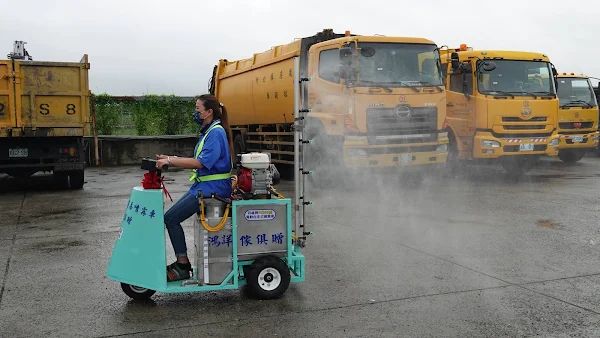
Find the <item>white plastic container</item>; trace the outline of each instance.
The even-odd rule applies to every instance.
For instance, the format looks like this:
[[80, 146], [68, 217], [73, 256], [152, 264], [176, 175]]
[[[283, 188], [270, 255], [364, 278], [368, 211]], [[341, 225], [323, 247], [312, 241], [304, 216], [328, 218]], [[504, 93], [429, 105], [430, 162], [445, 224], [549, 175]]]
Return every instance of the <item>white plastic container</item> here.
[[268, 154], [264, 153], [252, 152], [253, 153], [242, 154], [241, 159], [241, 163], [243, 167], [250, 169], [268, 169], [270, 162]]

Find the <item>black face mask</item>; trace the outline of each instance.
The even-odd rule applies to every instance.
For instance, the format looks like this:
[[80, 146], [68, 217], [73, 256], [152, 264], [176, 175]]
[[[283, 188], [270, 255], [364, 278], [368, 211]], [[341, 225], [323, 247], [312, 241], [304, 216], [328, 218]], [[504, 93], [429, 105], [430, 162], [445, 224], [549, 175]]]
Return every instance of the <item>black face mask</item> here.
[[202, 125], [204, 120], [200, 118], [200, 112], [196, 111], [195, 111], [193, 115], [193, 118], [196, 123], [201, 126]]

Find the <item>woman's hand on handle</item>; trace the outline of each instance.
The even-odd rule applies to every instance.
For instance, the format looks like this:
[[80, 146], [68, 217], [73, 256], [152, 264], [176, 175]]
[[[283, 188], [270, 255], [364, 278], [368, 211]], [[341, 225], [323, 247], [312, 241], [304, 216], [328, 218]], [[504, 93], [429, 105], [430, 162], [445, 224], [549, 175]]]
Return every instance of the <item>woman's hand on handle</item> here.
[[168, 155], [156, 155], [156, 159], [158, 160], [167, 159], [168, 157]]
[[163, 159], [158, 159], [156, 164], [157, 168], [162, 169], [164, 165], [169, 165], [169, 160], [166, 158], [161, 158]]

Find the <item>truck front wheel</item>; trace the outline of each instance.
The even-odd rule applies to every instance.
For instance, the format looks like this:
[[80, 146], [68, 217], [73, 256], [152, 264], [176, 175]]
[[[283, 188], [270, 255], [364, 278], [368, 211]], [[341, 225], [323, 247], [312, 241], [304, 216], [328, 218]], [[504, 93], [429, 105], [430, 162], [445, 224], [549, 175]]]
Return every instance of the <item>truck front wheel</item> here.
[[583, 151], [559, 151], [558, 155], [561, 160], [566, 163], [575, 163], [579, 161], [585, 156], [585, 152]]
[[536, 157], [522, 156], [509, 156], [507, 157], [501, 157], [500, 162], [502, 166], [507, 172], [513, 176], [521, 176], [525, 174], [530, 171], [533, 167], [536, 161]]
[[329, 137], [320, 123], [314, 120], [309, 119], [307, 123], [305, 134], [307, 139], [312, 142], [303, 147], [305, 163], [305, 170], [312, 171], [312, 173], [307, 178], [314, 186], [323, 188], [330, 187], [336, 180], [336, 175], [341, 168], [340, 166], [343, 162], [342, 154], [342, 142], [334, 137]]

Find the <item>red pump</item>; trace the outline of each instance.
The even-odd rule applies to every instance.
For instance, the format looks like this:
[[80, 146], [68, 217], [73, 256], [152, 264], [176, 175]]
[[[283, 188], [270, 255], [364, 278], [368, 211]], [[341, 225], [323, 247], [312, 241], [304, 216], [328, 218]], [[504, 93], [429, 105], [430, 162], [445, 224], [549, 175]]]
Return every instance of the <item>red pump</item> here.
[[239, 189], [246, 193], [248, 193], [252, 191], [252, 170], [250, 169], [244, 168], [240, 168], [239, 172], [237, 185]]

